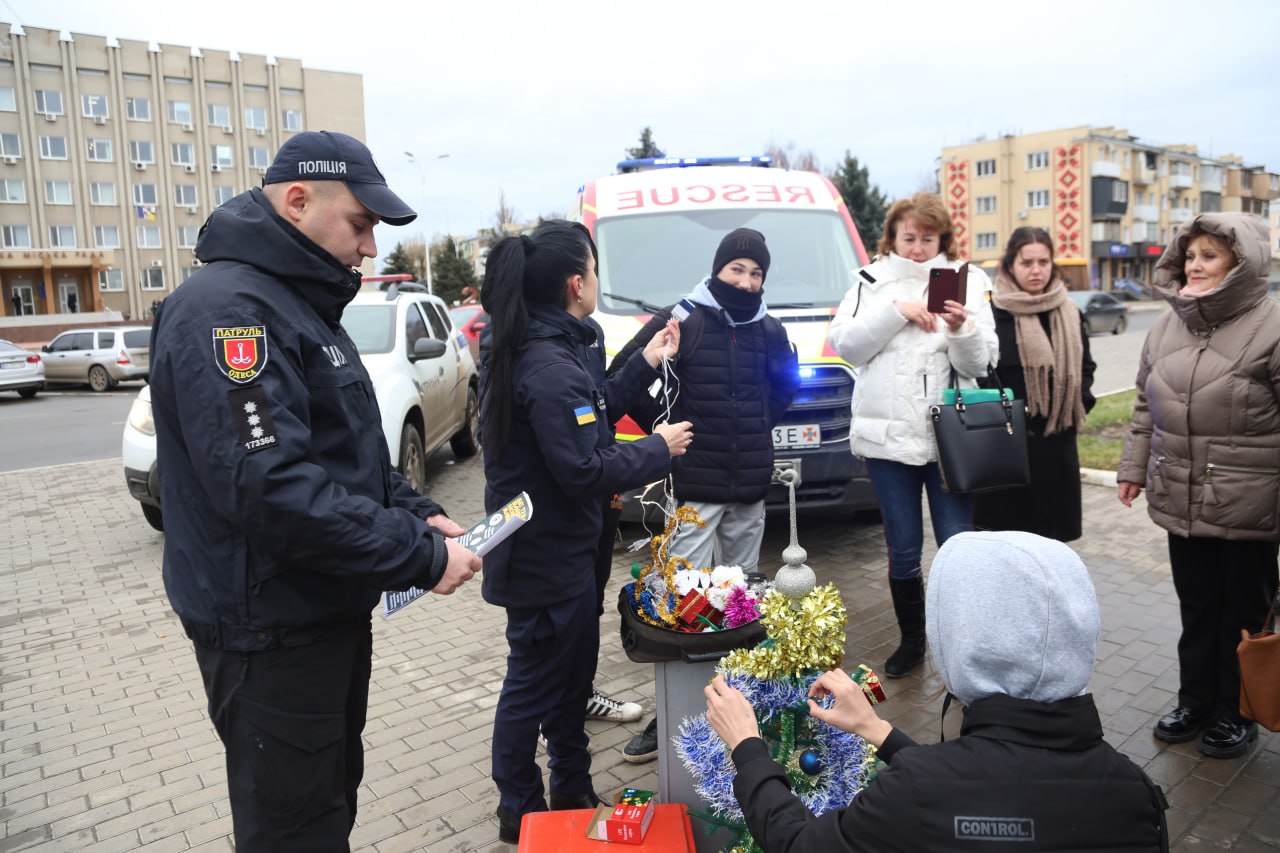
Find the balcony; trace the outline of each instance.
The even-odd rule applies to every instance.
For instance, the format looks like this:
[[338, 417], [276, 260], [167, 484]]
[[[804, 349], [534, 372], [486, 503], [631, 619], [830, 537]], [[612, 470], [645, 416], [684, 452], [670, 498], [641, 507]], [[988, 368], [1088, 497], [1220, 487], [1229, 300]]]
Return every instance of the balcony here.
[[1132, 170], [1132, 182], [1137, 185], [1147, 185], [1154, 184], [1157, 179], [1157, 173], [1156, 169], [1143, 164], [1136, 167]]
[[1190, 208], [1171, 208], [1169, 211], [1169, 220], [1171, 224], [1180, 224], [1189, 221], [1193, 215]]
[[1221, 170], [1202, 166], [1201, 173], [1200, 188], [1202, 192], [1217, 193], [1221, 193], [1225, 183], [1223, 174]]
[[1159, 214], [1158, 207], [1153, 204], [1144, 204], [1140, 205], [1134, 205], [1132, 214], [1134, 221], [1153, 222], [1158, 222], [1159, 218]]
[[1091, 165], [1091, 176], [1098, 177], [1119, 178], [1121, 174], [1121, 168], [1119, 164], [1114, 162], [1103, 160], [1095, 160]]
[[1168, 184], [1170, 189], [1190, 189], [1193, 185], [1193, 180], [1190, 174], [1172, 173], [1168, 177]]

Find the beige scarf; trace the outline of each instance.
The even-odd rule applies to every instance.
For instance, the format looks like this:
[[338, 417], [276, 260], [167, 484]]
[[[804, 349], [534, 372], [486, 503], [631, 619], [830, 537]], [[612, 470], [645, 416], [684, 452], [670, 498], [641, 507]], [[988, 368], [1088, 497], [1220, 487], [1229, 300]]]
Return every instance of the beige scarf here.
[[[1029, 415], [1046, 417], [1046, 436], [1083, 425], [1085, 415], [1081, 391], [1083, 354], [1079, 311], [1067, 297], [1067, 290], [1063, 279], [1054, 278], [1040, 295], [1024, 293], [1002, 270], [995, 277], [994, 305], [1014, 315], [1017, 347], [1024, 372]], [[1047, 336], [1038, 316], [1049, 312], [1049, 331]]]

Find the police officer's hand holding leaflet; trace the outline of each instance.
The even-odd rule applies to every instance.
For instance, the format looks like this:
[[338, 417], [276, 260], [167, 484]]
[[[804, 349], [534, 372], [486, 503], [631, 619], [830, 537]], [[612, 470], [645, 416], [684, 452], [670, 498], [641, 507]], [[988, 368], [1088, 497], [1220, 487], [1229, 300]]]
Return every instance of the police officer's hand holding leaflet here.
[[338, 322], [360, 285], [356, 265], [377, 253], [372, 229], [379, 220], [406, 225], [416, 215], [388, 189], [366, 146], [344, 134], [306, 131], [288, 139], [268, 171], [262, 188], [246, 192], [216, 209], [202, 230], [196, 253], [206, 265], [165, 300], [153, 332], [151, 378], [166, 527], [164, 578], [169, 599], [195, 646], [214, 724], [224, 744], [237, 850], [346, 850], [363, 766], [361, 740], [371, 667], [371, 611], [383, 589], [425, 588], [450, 593], [479, 569], [479, 558], [449, 538], [464, 530], [392, 470], [373, 389], [354, 345]]
[[673, 457], [684, 453], [693, 438], [689, 423], [659, 424], [652, 435], [634, 442], [613, 443], [611, 420], [654, 381], [664, 353], [678, 346], [679, 330], [674, 323], [663, 328], [613, 377], [605, 381], [599, 363], [597, 327], [585, 321], [595, 309], [598, 287], [596, 249], [584, 226], [550, 220], [527, 236], [505, 238], [491, 249], [481, 299], [491, 319], [483, 346], [481, 380], [481, 434], [486, 476], [486, 510], [491, 512], [520, 491], [527, 491], [536, 511], [528, 522], [485, 556], [484, 598], [507, 611], [508, 666], [494, 722], [492, 772], [499, 791], [500, 839], [516, 843], [523, 814], [549, 808], [535, 756], [539, 731], [546, 737], [551, 775], [550, 809], [593, 808], [599, 801], [593, 790], [584, 724], [599, 645], [596, 557], [606, 497], [667, 475]]

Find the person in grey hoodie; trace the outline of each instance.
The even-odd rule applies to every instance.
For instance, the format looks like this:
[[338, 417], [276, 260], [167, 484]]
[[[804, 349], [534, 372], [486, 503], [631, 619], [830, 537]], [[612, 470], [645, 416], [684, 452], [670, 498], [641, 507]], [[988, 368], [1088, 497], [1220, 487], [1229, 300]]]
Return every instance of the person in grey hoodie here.
[[926, 589], [928, 644], [947, 691], [966, 706], [959, 739], [922, 747], [877, 716], [862, 691], [841, 669], [822, 674], [810, 691], [809, 713], [813, 718], [869, 740], [888, 764], [848, 807], [815, 817], [789, 787], [787, 770], [772, 760], [749, 702], [720, 676], [706, 689], [709, 720], [731, 750], [736, 772], [734, 791], [755, 841], [766, 851], [967, 851], [1000, 847], [1012, 840], [1024, 851], [1168, 851], [1164, 795], [1139, 767], [1106, 743], [1093, 697], [1085, 691], [1092, 672], [1100, 626], [1096, 595], [1086, 567], [1068, 546], [1027, 532], [959, 532], [938, 549]]

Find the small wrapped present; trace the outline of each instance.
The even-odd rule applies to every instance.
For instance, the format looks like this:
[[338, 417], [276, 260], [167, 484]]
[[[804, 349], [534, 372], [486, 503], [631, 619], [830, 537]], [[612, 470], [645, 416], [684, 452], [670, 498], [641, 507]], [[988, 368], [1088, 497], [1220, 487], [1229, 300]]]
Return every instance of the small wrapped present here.
[[707, 599], [704, 593], [698, 590], [689, 590], [680, 600], [675, 611], [675, 616], [679, 623], [692, 629], [700, 631], [707, 627], [719, 627], [723, 619], [723, 612], [715, 608]]
[[886, 695], [878, 677], [869, 667], [861, 663], [851, 675], [853, 680], [862, 688], [868, 699], [873, 705], [885, 701]]

